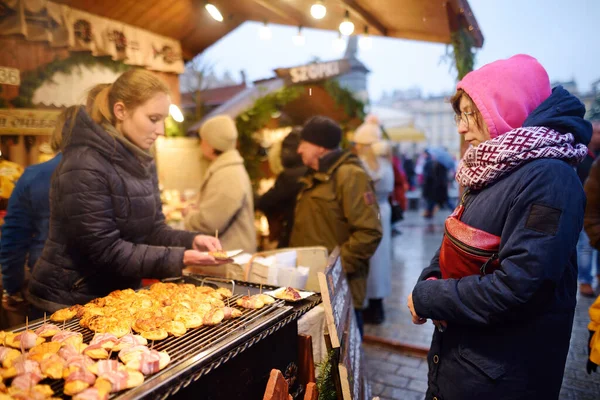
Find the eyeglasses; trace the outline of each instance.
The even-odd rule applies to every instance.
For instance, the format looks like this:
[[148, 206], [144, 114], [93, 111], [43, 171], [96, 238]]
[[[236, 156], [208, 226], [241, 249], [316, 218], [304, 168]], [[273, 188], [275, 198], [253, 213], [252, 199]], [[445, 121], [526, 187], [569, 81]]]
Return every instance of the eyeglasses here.
[[469, 116], [473, 115], [475, 113], [473, 112], [461, 112], [460, 114], [456, 114], [454, 117], [455, 123], [458, 127], [462, 121], [466, 126], [468, 130], [469, 127]]

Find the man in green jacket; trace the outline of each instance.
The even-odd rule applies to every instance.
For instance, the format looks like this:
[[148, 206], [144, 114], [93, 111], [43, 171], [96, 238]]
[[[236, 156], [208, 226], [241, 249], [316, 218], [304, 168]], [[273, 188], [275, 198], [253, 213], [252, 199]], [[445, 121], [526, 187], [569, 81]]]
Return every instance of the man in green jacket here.
[[367, 279], [369, 271], [369, 260], [377, 248], [382, 236], [382, 228], [379, 216], [379, 211], [371, 180], [356, 156], [339, 148], [342, 132], [338, 124], [329, 118], [317, 116], [312, 118], [306, 123], [301, 132], [302, 139], [298, 151], [309, 170], [303, 178], [304, 186], [298, 197], [295, 214], [295, 221], [290, 242], [290, 247], [313, 246], [325, 246], [331, 253], [336, 246], [340, 247], [342, 265], [347, 277], [362, 334], [362, 309], [364, 305]]

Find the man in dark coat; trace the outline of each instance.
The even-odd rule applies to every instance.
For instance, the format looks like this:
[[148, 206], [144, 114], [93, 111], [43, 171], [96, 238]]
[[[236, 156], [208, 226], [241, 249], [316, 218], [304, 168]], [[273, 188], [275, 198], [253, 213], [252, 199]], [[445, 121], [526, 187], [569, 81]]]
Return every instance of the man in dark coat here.
[[256, 209], [264, 212], [269, 221], [269, 227], [272, 240], [277, 240], [278, 244], [277, 248], [283, 248], [288, 247], [291, 233], [294, 221], [294, 213], [296, 202], [296, 198], [303, 185], [299, 179], [307, 172], [307, 167], [302, 163], [302, 159], [297, 152], [300, 141], [300, 132], [301, 128], [295, 128], [282, 140], [281, 152], [280, 157], [283, 170], [277, 177], [273, 187], [258, 199], [256, 203]]

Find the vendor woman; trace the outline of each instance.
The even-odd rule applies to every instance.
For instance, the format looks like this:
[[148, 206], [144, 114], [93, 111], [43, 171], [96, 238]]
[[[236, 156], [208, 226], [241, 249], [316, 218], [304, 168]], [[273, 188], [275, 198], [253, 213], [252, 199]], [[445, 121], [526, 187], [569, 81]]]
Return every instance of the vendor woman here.
[[70, 305], [86, 303], [95, 298], [107, 295], [113, 290], [139, 287], [142, 278], [164, 278], [180, 276], [185, 266], [218, 264], [206, 251], [221, 249], [219, 241], [212, 237], [172, 229], [165, 224], [159, 193], [155, 162], [149, 151], [158, 136], [164, 135], [164, 124], [171, 102], [167, 86], [151, 72], [140, 69], [132, 69], [121, 75], [113, 84], [106, 87], [96, 96], [89, 115], [82, 107], [63, 126], [63, 157], [52, 179], [50, 197], [50, 228], [43, 252], [34, 268], [29, 286], [29, 301], [38, 310], [52, 312]]

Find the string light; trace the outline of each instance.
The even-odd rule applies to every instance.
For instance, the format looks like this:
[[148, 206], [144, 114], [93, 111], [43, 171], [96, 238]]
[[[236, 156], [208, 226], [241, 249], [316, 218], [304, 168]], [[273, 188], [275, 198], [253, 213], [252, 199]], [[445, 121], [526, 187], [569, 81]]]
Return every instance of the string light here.
[[259, 29], [259, 38], [262, 40], [270, 40], [272, 37], [272, 33], [270, 28], [268, 25], [267, 21], [265, 21], [261, 27]]
[[181, 111], [177, 105], [173, 104], [172, 103], [169, 107], [169, 113], [172, 118], [177, 122], [182, 122], [184, 121], [184, 117]]
[[210, 3], [205, 3], [205, 8], [211, 16], [214, 19], [219, 22], [223, 22], [223, 17], [221, 13], [216, 6]]
[[339, 33], [337, 38], [334, 39], [332, 43], [335, 52], [342, 52], [345, 50], [346, 44], [343, 38], [341, 33]]
[[339, 26], [339, 30], [341, 34], [345, 36], [349, 36], [353, 33], [355, 28], [354, 25], [350, 19], [349, 11], [347, 10], [346, 9], [345, 16], [343, 21]]
[[372, 47], [372, 39], [368, 32], [368, 26], [364, 26], [364, 32], [359, 39], [359, 47], [363, 50], [370, 50]]
[[326, 15], [327, 10], [322, 0], [317, 0], [311, 7], [311, 14], [313, 18], [318, 19], [323, 19]]
[[297, 46], [303, 46], [305, 43], [305, 38], [302, 33], [302, 26], [299, 26], [297, 35], [293, 36], [292, 39], [293, 43]]

